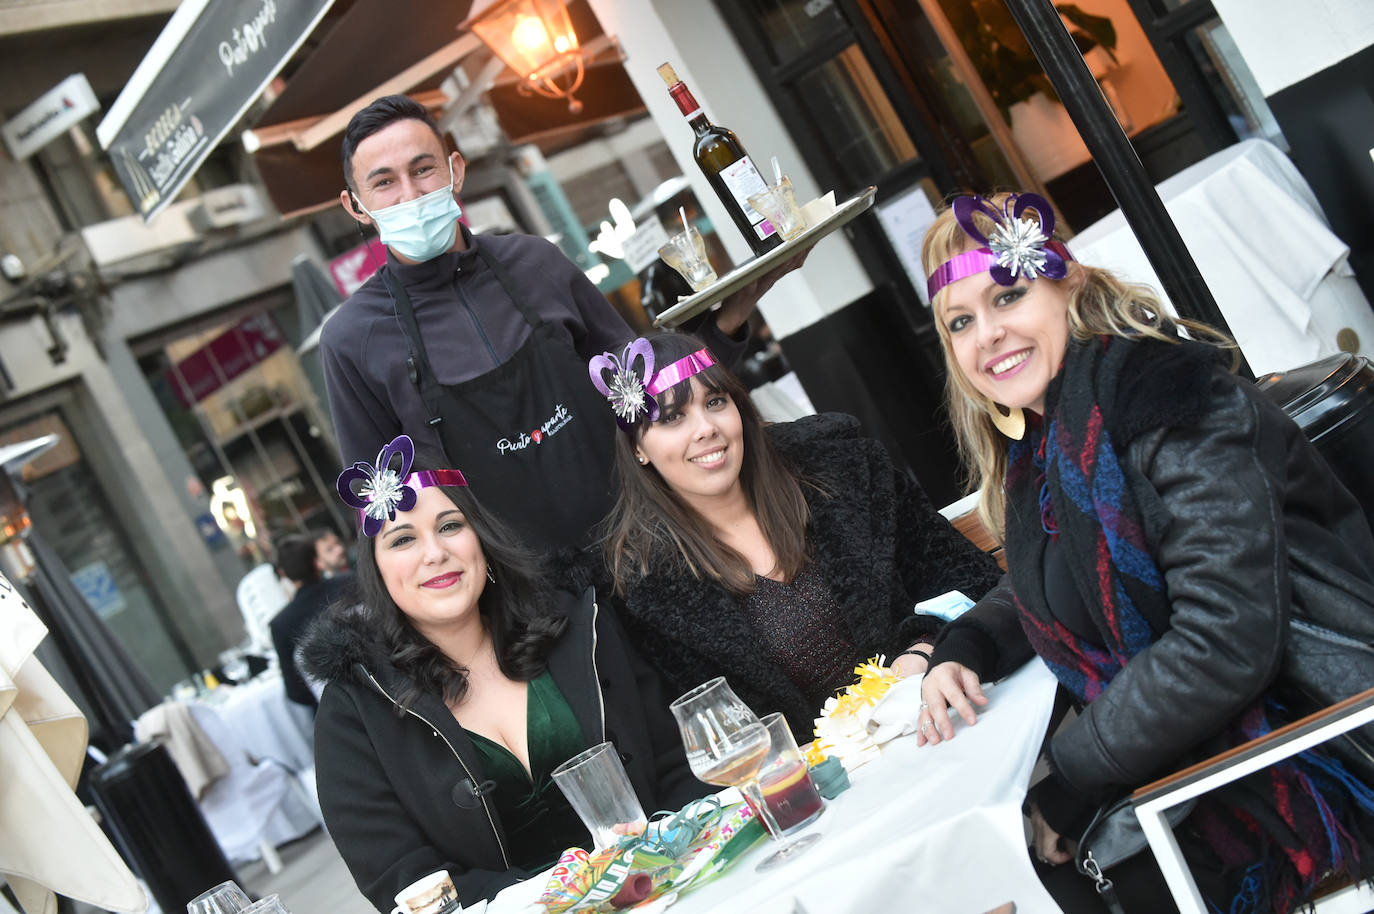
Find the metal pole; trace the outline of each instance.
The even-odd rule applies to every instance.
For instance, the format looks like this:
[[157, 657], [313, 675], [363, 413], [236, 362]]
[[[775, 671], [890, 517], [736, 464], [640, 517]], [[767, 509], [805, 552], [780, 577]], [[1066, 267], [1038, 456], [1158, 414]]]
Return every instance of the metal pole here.
[[[1105, 181], [1179, 316], [1203, 322], [1230, 333], [1229, 327], [1137, 155], [1051, 0], [1004, 0], [1061, 99]], [[1248, 376], [1248, 366], [1241, 369]]]

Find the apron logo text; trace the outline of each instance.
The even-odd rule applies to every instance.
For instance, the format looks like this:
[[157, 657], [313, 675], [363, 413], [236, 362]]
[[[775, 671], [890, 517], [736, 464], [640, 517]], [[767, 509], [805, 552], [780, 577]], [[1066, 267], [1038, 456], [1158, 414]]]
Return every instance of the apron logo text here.
[[532, 444], [539, 445], [547, 437], [554, 435], [571, 421], [574, 417], [563, 404], [559, 404], [552, 415], [543, 423], [529, 433], [520, 432], [514, 438], [504, 437], [497, 442], [496, 447], [499, 453], [504, 454], [522, 450]]

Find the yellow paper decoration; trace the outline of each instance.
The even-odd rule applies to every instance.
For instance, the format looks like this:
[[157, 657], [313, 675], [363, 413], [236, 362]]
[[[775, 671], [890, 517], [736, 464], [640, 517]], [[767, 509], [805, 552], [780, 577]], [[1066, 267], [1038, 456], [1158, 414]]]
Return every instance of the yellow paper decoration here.
[[[876, 705], [896, 681], [898, 677], [886, 664], [885, 655], [877, 655], [853, 668], [857, 681], [837, 693], [835, 705], [828, 716], [832, 718], [841, 718], [847, 715], [854, 716], [864, 706]], [[821, 741], [821, 733], [817, 731], [817, 740], [812, 744], [817, 754], [836, 747]]]

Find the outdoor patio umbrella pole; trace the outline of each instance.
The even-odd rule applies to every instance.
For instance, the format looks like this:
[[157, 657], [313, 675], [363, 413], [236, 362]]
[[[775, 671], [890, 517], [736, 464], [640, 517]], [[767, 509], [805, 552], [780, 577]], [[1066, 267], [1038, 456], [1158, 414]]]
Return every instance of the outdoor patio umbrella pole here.
[[[1229, 327], [1133, 147], [1051, 0], [1004, 0], [1061, 99], [1105, 181], [1179, 315], [1200, 321], [1230, 333]], [[1241, 363], [1241, 374], [1252, 377], [1247, 365]]]

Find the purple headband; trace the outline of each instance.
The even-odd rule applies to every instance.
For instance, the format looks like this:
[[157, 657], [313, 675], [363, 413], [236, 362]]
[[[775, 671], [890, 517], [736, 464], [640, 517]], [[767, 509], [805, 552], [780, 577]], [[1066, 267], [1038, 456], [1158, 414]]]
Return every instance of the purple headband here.
[[[952, 205], [956, 220], [965, 233], [984, 247], [954, 256], [936, 268], [928, 280], [928, 299], [933, 303], [935, 295], [949, 283], [986, 271], [999, 285], [1012, 286], [1021, 275], [1031, 279], [1042, 276], [1058, 280], [1067, 276], [1067, 261], [1073, 259], [1067, 248], [1059, 242], [1050, 240], [1055, 227], [1055, 216], [1048, 202], [1036, 193], [1011, 194], [1000, 211], [981, 196], [965, 196], [957, 198]], [[974, 221], [974, 212], [982, 212], [994, 221], [991, 237], [984, 235]], [[1022, 216], [1028, 210], [1034, 210], [1037, 219]]]
[[[659, 414], [657, 395], [716, 363], [708, 349], [703, 348], [672, 363], [656, 373], [654, 355], [650, 341], [641, 337], [628, 344], [620, 356], [608, 351], [591, 359], [588, 367], [592, 383], [609, 402], [622, 429], [629, 430], [641, 416], [647, 415], [650, 420], [657, 419]], [[611, 371], [609, 383], [604, 375]]]
[[[414, 456], [414, 444], [409, 436], [399, 435], [380, 450], [374, 466], [361, 460], [341, 472], [336, 483], [338, 493], [344, 502], [357, 510], [364, 535], [373, 537], [387, 520], [394, 520], [397, 511], [409, 511], [415, 507], [418, 490], [432, 486], [467, 486], [466, 480], [460, 471], [453, 469], [410, 471]], [[399, 470], [392, 466], [398, 459]]]

